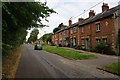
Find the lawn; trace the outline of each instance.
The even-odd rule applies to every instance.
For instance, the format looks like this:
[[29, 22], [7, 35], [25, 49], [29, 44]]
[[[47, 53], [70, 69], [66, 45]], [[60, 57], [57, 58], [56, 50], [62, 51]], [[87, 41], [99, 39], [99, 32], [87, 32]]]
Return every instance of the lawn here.
[[115, 62], [117, 63], [113, 63], [109, 65], [104, 66], [106, 67], [100, 68], [102, 69], [109, 72], [119, 75], [120, 75], [120, 69], [119, 65], [120, 67], [120, 62]]
[[83, 54], [83, 53], [79, 51], [75, 51], [68, 49], [60, 47], [56, 48], [58, 47], [48, 46], [43, 46], [43, 50], [48, 51], [46, 52], [54, 53], [69, 59], [81, 60], [84, 59], [90, 59], [97, 58], [97, 56], [93, 55], [92, 55], [88, 54], [90, 55], [86, 54]]

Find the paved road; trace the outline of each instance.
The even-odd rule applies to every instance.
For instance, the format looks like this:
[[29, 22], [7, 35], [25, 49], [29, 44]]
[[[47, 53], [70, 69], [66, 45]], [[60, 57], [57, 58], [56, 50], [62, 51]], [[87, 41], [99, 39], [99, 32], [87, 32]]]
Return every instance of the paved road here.
[[81, 63], [79, 60], [70, 60], [62, 57], [55, 54], [49, 53], [45, 51], [41, 50], [40, 51], [38, 50], [34, 50], [34, 47], [30, 45], [26, 44], [23, 46], [23, 50], [19, 66], [16, 74], [16, 78], [118, 78], [118, 76], [114, 75], [113, 74], [102, 71], [95, 68], [91, 68], [93, 67], [86, 64]]

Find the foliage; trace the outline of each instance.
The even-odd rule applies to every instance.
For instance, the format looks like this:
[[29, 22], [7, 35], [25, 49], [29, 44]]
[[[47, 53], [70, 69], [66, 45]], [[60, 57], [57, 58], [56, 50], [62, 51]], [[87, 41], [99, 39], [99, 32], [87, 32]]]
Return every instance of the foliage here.
[[47, 22], [47, 17], [51, 15], [49, 14], [56, 12], [52, 9], [49, 9], [46, 5], [46, 3], [36, 2], [3, 2], [2, 5], [2, 42], [3, 54], [7, 52], [8, 49], [5, 49], [9, 47], [9, 46], [13, 46], [11, 47], [14, 48], [18, 46], [23, 43], [24, 43], [24, 42], [26, 38], [27, 32], [26, 30], [32, 27], [37, 27], [41, 26], [44, 27], [45, 25], [41, 23], [41, 19], [45, 19]]
[[76, 45], [74, 46], [72, 47], [79, 50], [82, 49], [82, 46], [80, 45]]
[[42, 37], [43, 42], [49, 43], [47, 42], [53, 42], [51, 41], [52, 33], [46, 33], [48, 34], [44, 34]]
[[82, 52], [78, 51], [71, 50], [69, 49], [63, 48], [57, 47], [59, 48], [55, 47], [52, 46], [53, 47], [49, 46], [43, 46], [43, 50], [53, 53], [57, 54], [66, 58], [71, 59], [77, 59], [75, 60], [80, 59], [80, 60], [83, 59], [87, 59], [98, 58], [94, 55], [82, 54]]
[[90, 47], [88, 50], [88, 51], [93, 52], [97, 51], [95, 49]]
[[7, 78], [15, 78], [15, 76], [19, 62], [22, 51], [22, 46], [21, 46], [17, 48], [16, 48], [9, 52], [11, 53], [6, 56], [2, 58], [2, 80], [7, 80]]
[[53, 33], [55, 33], [61, 29], [60, 27], [57, 27], [53, 29]]
[[55, 46], [53, 42], [51, 42], [51, 46]]
[[110, 44], [106, 42], [101, 42], [97, 44], [96, 44], [95, 48], [96, 52], [106, 54], [110, 55], [114, 55], [116, 53], [110, 49]]
[[3, 56], [7, 56], [9, 53], [7, 52], [11, 52], [10, 51], [12, 47], [12, 46], [2, 43], [2, 48], [3, 46], [2, 51], [3, 52], [5, 53], [1, 55]]
[[28, 41], [29, 43], [34, 42], [37, 40], [37, 35], [39, 34], [39, 30], [37, 29], [33, 29], [31, 33], [30, 34], [30, 38], [29, 36]]
[[120, 75], [120, 71], [119, 66], [120, 66], [120, 62], [115, 62], [117, 63], [113, 63], [104, 67], [103, 66], [103, 70], [105, 70], [113, 73], [116, 74]]
[[59, 26], [53, 29], [53, 33], [55, 33], [60, 30], [62, 25], [64, 24], [62, 23], [58, 25]]

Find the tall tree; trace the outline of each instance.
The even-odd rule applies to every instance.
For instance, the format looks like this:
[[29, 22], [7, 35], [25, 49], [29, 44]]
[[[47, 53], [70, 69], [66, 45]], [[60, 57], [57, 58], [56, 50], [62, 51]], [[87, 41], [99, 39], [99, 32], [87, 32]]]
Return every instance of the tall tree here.
[[60, 27], [57, 27], [53, 29], [53, 33], [55, 33], [61, 29]]
[[53, 33], [54, 33], [60, 30], [61, 28], [62, 25], [63, 27], [63, 23], [61, 23], [58, 25], [59, 26], [53, 29]]
[[5, 51], [9, 48], [14, 48], [18, 46], [24, 42], [27, 34], [26, 30], [32, 27], [44, 27], [45, 25], [41, 23], [41, 20], [44, 19], [47, 21], [47, 17], [50, 16], [51, 13], [55, 13], [56, 12], [52, 9], [50, 9], [47, 5], [46, 7], [46, 3], [36, 2], [3, 2], [2, 5], [2, 45], [3, 53], [6, 53], [3, 51]]
[[48, 42], [51, 42], [52, 33], [46, 33], [48, 34], [44, 34], [42, 37], [42, 41], [48, 44]]
[[37, 35], [39, 34], [39, 30], [37, 29], [33, 29], [31, 33], [30, 34], [30, 38], [29, 36], [28, 41], [29, 43], [34, 42], [37, 40]]

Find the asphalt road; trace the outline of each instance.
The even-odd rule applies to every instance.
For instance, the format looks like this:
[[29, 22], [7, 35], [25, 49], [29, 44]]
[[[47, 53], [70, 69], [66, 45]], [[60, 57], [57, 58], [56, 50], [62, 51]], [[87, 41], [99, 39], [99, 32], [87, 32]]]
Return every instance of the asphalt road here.
[[99, 70], [95, 68], [91, 68], [93, 67], [86, 64], [81, 63], [79, 60], [70, 60], [62, 57], [55, 54], [49, 53], [45, 51], [41, 50], [34, 50], [34, 47], [31, 45], [27, 44], [26, 43], [23, 47], [22, 55], [21, 58], [18, 68], [16, 75], [16, 78], [118, 78], [118, 76], [112, 74], [104, 71]]

